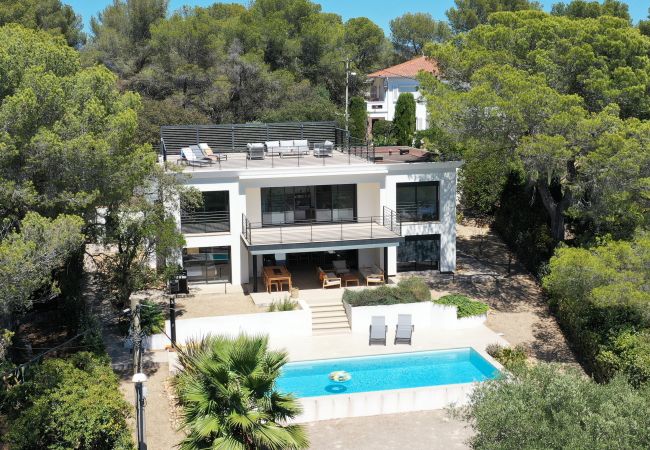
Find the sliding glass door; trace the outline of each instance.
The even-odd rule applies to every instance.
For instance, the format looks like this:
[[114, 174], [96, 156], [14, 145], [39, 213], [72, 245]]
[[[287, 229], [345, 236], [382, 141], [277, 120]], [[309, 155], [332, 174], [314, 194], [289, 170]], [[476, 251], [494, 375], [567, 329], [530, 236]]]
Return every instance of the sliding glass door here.
[[398, 272], [410, 271], [435, 270], [439, 270], [440, 252], [440, 235], [418, 235], [414, 236], [406, 236], [405, 241], [398, 246], [397, 251], [397, 268]]
[[230, 247], [225, 246], [223, 247], [210, 247], [188, 248], [183, 249], [183, 268], [187, 271], [188, 282], [198, 282], [202, 283], [219, 282], [230, 282], [231, 272]]
[[265, 188], [261, 188], [262, 208], [262, 219], [263, 225], [292, 224], [315, 222], [330, 222], [353, 221], [356, 216], [356, 185], [350, 184], [348, 185], [333, 185]]

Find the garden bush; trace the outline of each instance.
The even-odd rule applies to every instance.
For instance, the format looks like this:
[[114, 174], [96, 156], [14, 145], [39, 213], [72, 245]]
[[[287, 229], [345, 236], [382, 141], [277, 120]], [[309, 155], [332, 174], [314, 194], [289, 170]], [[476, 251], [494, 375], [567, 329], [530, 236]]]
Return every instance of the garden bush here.
[[284, 299], [277, 302], [272, 302], [268, 308], [268, 312], [272, 312], [291, 311], [298, 309], [298, 302], [294, 301], [289, 297], [285, 297]]
[[650, 233], [645, 232], [636, 236], [633, 241], [605, 241], [593, 248], [578, 248], [560, 247], [550, 261], [548, 272], [543, 279], [543, 285], [549, 297], [551, 307], [585, 367], [599, 381], [604, 381], [623, 373], [633, 385], [638, 386], [650, 380], [650, 294], [647, 289], [650, 278]]
[[475, 316], [485, 314], [489, 309], [487, 304], [471, 299], [463, 295], [451, 294], [439, 298], [435, 303], [445, 305], [450, 305], [457, 306], [457, 317], [460, 318]]
[[9, 413], [9, 431], [6, 437], [11, 449], [41, 449], [124, 450], [134, 448], [126, 420], [131, 409], [119, 391], [117, 378], [108, 364], [107, 357], [99, 357], [87, 352], [80, 352], [66, 359], [50, 359], [37, 366], [24, 384], [12, 387], [7, 397], [12, 407]]
[[432, 300], [429, 287], [423, 279], [416, 277], [411, 277], [402, 280], [395, 286], [388, 286], [386, 285], [371, 289], [354, 290], [354, 291], [346, 289], [343, 295], [343, 300], [352, 306], [373, 306], [423, 302]]
[[513, 371], [512, 375], [483, 383], [479, 383], [471, 395], [468, 408], [460, 410], [463, 417], [475, 429], [468, 445], [474, 449], [499, 449], [503, 450], [536, 449], [630, 449], [650, 448], [650, 415], [644, 412], [650, 408], [650, 392], [646, 389], [636, 390], [619, 376], [610, 383], [600, 384], [572, 369], [542, 363], [529, 366]]
[[498, 344], [491, 344], [486, 347], [487, 353], [508, 369], [512, 369], [524, 366], [526, 365], [527, 357], [527, 348], [522, 345], [517, 345], [513, 347], [505, 346]]

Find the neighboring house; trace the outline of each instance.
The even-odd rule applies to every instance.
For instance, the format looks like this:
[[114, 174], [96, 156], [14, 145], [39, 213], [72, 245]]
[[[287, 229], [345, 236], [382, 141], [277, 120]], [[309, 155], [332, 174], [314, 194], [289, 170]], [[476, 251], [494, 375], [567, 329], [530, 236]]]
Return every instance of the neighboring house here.
[[416, 77], [420, 71], [438, 74], [438, 68], [435, 62], [425, 57], [424, 55], [397, 65], [371, 73], [367, 76], [372, 82], [370, 86], [367, 102], [367, 108], [370, 131], [375, 121], [382, 119], [392, 121], [394, 117], [396, 101], [401, 93], [412, 93], [416, 101], [416, 130], [425, 130], [428, 126], [426, 104], [419, 91], [419, 83]]
[[[178, 160], [180, 147], [206, 141], [213, 150], [228, 151], [228, 159], [206, 166], [185, 166], [184, 172], [192, 175], [183, 182], [200, 190], [205, 200], [202, 210], [178, 213], [178, 221], [186, 241], [182, 261], [190, 282], [230, 282], [236, 285], [248, 283], [254, 289], [262, 290], [261, 282], [262, 264], [286, 264], [292, 273], [299, 271], [316, 278], [316, 267], [332, 267], [332, 260], [344, 260], [352, 270], [375, 266], [385, 270], [390, 276], [402, 271], [423, 270], [456, 271], [456, 171], [461, 162], [430, 162], [427, 153], [416, 149], [375, 150], [371, 145], [345, 149], [341, 131], [332, 123], [287, 124], [258, 124], [185, 127], [163, 127], [161, 143], [168, 161]], [[307, 138], [310, 152], [281, 157], [267, 151], [262, 159], [248, 159], [244, 150], [247, 142], [264, 142], [268, 136], [278, 139]], [[332, 156], [318, 157], [313, 155], [313, 146], [328, 140], [335, 143]]]

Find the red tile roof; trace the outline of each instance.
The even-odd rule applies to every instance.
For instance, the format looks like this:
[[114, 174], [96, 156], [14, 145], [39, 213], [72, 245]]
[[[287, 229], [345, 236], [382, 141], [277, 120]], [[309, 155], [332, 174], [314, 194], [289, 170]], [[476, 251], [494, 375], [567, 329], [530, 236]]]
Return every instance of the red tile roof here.
[[439, 70], [436, 62], [424, 56], [421, 56], [394, 66], [374, 72], [368, 75], [369, 78], [390, 77], [400, 77], [413, 78], [421, 71], [430, 72], [428, 73], [438, 74]]

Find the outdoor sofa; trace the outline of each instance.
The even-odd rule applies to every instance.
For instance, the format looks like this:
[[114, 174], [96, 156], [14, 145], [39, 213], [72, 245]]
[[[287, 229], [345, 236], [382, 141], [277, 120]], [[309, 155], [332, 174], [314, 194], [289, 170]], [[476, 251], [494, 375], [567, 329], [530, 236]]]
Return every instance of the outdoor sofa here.
[[281, 141], [269, 141], [265, 142], [266, 151], [268, 155], [278, 155], [281, 157], [307, 155], [309, 152], [309, 145], [308, 140], [283, 140]]

